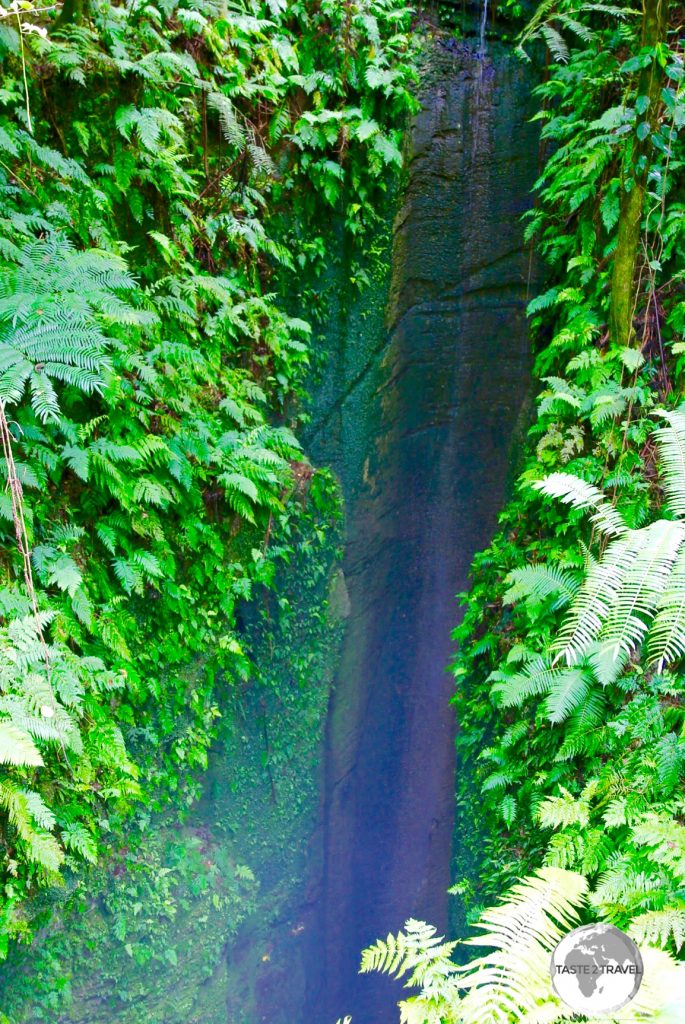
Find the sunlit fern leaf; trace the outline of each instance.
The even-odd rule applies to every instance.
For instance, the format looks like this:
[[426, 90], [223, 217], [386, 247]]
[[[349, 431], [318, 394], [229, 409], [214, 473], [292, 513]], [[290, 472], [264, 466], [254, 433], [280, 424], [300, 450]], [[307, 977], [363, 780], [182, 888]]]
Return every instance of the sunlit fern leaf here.
[[587, 654], [596, 640], [620, 590], [628, 568], [637, 556], [639, 546], [632, 537], [622, 537], [610, 545], [601, 561], [592, 564], [581, 586], [552, 646], [556, 660], [562, 659], [572, 665]]
[[553, 597], [552, 610], [557, 610], [569, 603], [578, 589], [579, 584], [575, 575], [556, 566], [537, 564], [514, 569], [507, 576], [505, 582], [510, 585], [503, 598], [504, 604], [512, 604], [522, 599], [531, 598], [540, 602]]
[[47, 832], [36, 827], [31, 811], [31, 806], [36, 807], [35, 799], [38, 795], [17, 785], [12, 780], [0, 781], [0, 807], [5, 813], [11, 827], [15, 829], [17, 835], [23, 846], [23, 853], [27, 859], [50, 874], [57, 873], [64, 859], [63, 852], [56, 839]]
[[[590, 658], [602, 683], [612, 682], [630, 653], [641, 645], [663, 595], [669, 586], [672, 567], [685, 539], [685, 528], [682, 524], [664, 520], [659, 520], [640, 530], [632, 531], [634, 557], [631, 556], [617, 593], [599, 635], [600, 650]], [[600, 566], [600, 572], [605, 563], [604, 559]]]
[[656, 764], [658, 777], [664, 788], [664, 792], [673, 791], [677, 785], [682, 774], [685, 757], [685, 743], [674, 733], [668, 733], [659, 739], [656, 749]]
[[600, 489], [572, 474], [558, 472], [551, 474], [543, 480], [535, 482], [532, 486], [545, 495], [559, 499], [576, 509], [593, 509], [590, 519], [600, 532], [609, 537], [620, 536], [626, 533], [628, 529], [620, 513], [607, 499]]
[[12, 707], [12, 701], [5, 698], [2, 702], [2, 709], [9, 712], [11, 717], [11, 724], [33, 738], [45, 742], [56, 742], [66, 746], [70, 746], [69, 737], [73, 727], [67, 715], [62, 715], [49, 718], [39, 714], [33, 714], [26, 710], [26, 703], [23, 701], [23, 708], [16, 701]]
[[0, 764], [22, 765], [29, 766], [40, 766], [44, 763], [41, 755], [32, 739], [27, 733], [11, 722], [0, 720]]
[[666, 586], [659, 599], [655, 617], [651, 626], [648, 643], [648, 655], [651, 663], [656, 663], [657, 670], [661, 672], [665, 665], [685, 656], [685, 547], [682, 547], [676, 558]]
[[[596, 488], [567, 474], [556, 474], [535, 486], [544, 493], [560, 498], [576, 508], [595, 509], [591, 519], [613, 538], [602, 558], [591, 563], [552, 648], [557, 660], [561, 658], [571, 665], [588, 657], [599, 680], [606, 685], [616, 679], [630, 657], [647, 640], [648, 660], [659, 669], [685, 655], [685, 530], [680, 522], [662, 519], [640, 529], [628, 530], [619, 515]], [[670, 423], [656, 432], [669, 506], [676, 515], [685, 511], [685, 413], [677, 411], [661, 413]]]
[[586, 670], [575, 666], [552, 667], [541, 657], [529, 663], [521, 672], [510, 674], [503, 672], [493, 672], [489, 679], [494, 680], [493, 693], [498, 703], [504, 707], [521, 706], [526, 700], [536, 696], [546, 696], [546, 711], [551, 721], [558, 722], [566, 718], [587, 698], [590, 688]]
[[581, 875], [546, 866], [510, 889], [502, 903], [483, 912], [477, 926], [484, 934], [465, 940], [469, 944], [493, 948], [462, 969], [459, 979], [459, 986], [466, 989], [461, 1008], [465, 1021], [495, 1024], [534, 1018], [540, 1013], [540, 1003], [556, 1002], [549, 980], [549, 953], [564, 934], [578, 923], [578, 910], [586, 901], [587, 882]]
[[591, 897], [591, 902], [594, 907], [611, 909], [618, 906], [646, 908], [663, 907], [664, 879], [657, 873], [638, 870], [631, 864], [628, 854], [615, 855], [609, 862], [609, 867], [602, 871]]
[[669, 426], [658, 428], [654, 433], [659, 449], [659, 460], [662, 476], [662, 481], [669, 508], [675, 516], [685, 518], [685, 406], [675, 410], [661, 410], [655, 414], [666, 420]]
[[656, 863], [664, 864], [675, 873], [681, 882], [685, 882], [685, 827], [673, 821], [670, 816], [654, 813], [650, 813], [643, 816], [632, 828], [632, 838], [635, 843], [649, 849], [649, 859]]
[[33, 407], [40, 420], [56, 419], [59, 411], [55, 380], [69, 384], [87, 393], [102, 389], [111, 370], [108, 352], [111, 343], [103, 328], [109, 317], [119, 319], [134, 311], [116, 292], [129, 292], [136, 286], [122, 261], [111, 255], [95, 250], [77, 253], [67, 240], [55, 234], [25, 245], [16, 263], [6, 265], [0, 278], [0, 402], [18, 403], [29, 385]]
[[557, 725], [567, 719], [578, 707], [583, 705], [590, 693], [592, 685], [587, 673], [579, 668], [571, 667], [559, 672], [555, 678], [545, 702], [545, 712], [550, 722]]
[[588, 800], [582, 797], [577, 797], [561, 786], [562, 796], [549, 796], [539, 804], [536, 814], [537, 819], [543, 827], [550, 828], [568, 827], [574, 824], [584, 828], [589, 824], [590, 816], [590, 810]]
[[25, 839], [25, 852], [29, 860], [33, 861], [38, 867], [43, 869], [49, 875], [57, 875], [64, 861], [64, 853], [58, 841], [47, 832], [37, 831]]
[[585, 853], [586, 842], [584, 832], [572, 831], [555, 832], [549, 839], [544, 858], [546, 866], [569, 870], [577, 866], [582, 860]]
[[29, 379], [31, 391], [32, 405], [38, 417], [44, 422], [51, 418], [56, 419], [59, 412], [57, 396], [51, 381], [45, 372], [32, 372]]
[[56, 824], [56, 820], [54, 812], [46, 805], [42, 797], [36, 792], [28, 790], [24, 790], [27, 806], [32, 818], [36, 825], [42, 829], [50, 831], [54, 829]]
[[574, 712], [569, 722], [569, 728], [566, 734], [569, 738], [576, 732], [582, 732], [586, 737], [594, 729], [605, 721], [606, 709], [606, 699], [603, 692], [595, 690], [587, 696], [583, 702]]
[[630, 933], [637, 942], [666, 947], [673, 942], [677, 951], [680, 951], [685, 941], [685, 910], [674, 908], [650, 911], [633, 918], [630, 927]]
[[217, 112], [225, 139], [230, 145], [239, 150], [243, 150], [247, 142], [247, 135], [244, 124], [228, 96], [218, 92], [211, 92], [207, 98], [207, 103], [210, 108]]
[[60, 834], [61, 840], [66, 849], [77, 852], [83, 859], [94, 865], [97, 861], [97, 847], [93, 836], [84, 826], [78, 823], [72, 823], [63, 827]]
[[407, 984], [411, 985], [423, 982], [428, 972], [439, 970], [441, 974], [448, 975], [457, 972], [451, 958], [456, 942], [445, 942], [444, 938], [437, 936], [437, 931], [434, 927], [423, 922], [411, 919], [406, 922], [404, 931], [395, 936], [390, 933], [385, 941], [380, 940], [363, 952], [361, 967], [361, 973], [377, 972], [389, 974], [397, 978], [402, 978], [408, 975]]
[[[485, 933], [464, 943], [491, 948], [463, 967], [452, 963], [450, 945], [436, 936], [434, 928], [419, 922], [408, 922], [404, 932], [377, 943], [364, 953], [363, 971], [377, 970], [403, 977], [406, 987], [419, 986], [420, 994], [401, 1003], [401, 1020], [410, 1024], [547, 1024], [574, 1019], [573, 1011], [565, 1009], [552, 990], [549, 969], [550, 953], [561, 937], [579, 923], [579, 915], [589, 897], [587, 881], [582, 874], [548, 865], [514, 886], [499, 905], [483, 912], [476, 927]], [[645, 964], [645, 980], [638, 1000], [629, 1007], [628, 1014], [637, 1007], [642, 1019], [674, 1024], [682, 1018], [670, 1012], [682, 1004], [685, 970], [662, 951], [648, 948], [641, 950]], [[562, 833], [558, 837], [572, 842], [561, 858], [573, 861], [583, 856], [593, 863], [596, 858], [591, 851], [584, 855], [581, 838]], [[594, 847], [602, 842], [602, 831], [597, 829], [590, 845]], [[630, 1018], [619, 1015], [616, 1020]]]

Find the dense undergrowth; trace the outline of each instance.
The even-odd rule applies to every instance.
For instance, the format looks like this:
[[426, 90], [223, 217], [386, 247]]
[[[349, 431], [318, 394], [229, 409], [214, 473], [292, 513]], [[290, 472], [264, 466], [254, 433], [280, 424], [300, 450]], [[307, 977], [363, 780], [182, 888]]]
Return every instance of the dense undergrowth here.
[[0, 431], [3, 443], [0, 543], [0, 842], [3, 854], [0, 905], [0, 957], [12, 939], [29, 941], [41, 918], [34, 913], [36, 891], [117, 848], [125, 821], [142, 830], [172, 796], [180, 809], [195, 801], [218, 719], [217, 680], [239, 692], [251, 678], [250, 654], [236, 627], [236, 607], [272, 585], [279, 568], [335, 527], [336, 489], [305, 462], [294, 433], [310, 356], [310, 322], [320, 314], [317, 279], [339, 243], [333, 220], [357, 239], [373, 228], [375, 208], [399, 162], [402, 121], [413, 105], [410, 12], [395, 0], [203, 1], [150, 3], [68, 0], [62, 5], [15, 5], [0, 12], [0, 270]]
[[[646, 3], [644, 11], [603, 16], [588, 10], [575, 36], [560, 16], [545, 26], [562, 59], [537, 91], [546, 156], [527, 230], [549, 264], [553, 284], [528, 307], [539, 346], [536, 369], [541, 385], [530, 453], [494, 544], [476, 560], [457, 664], [459, 718], [467, 724], [459, 739], [460, 756], [474, 765], [482, 783], [485, 812], [491, 823], [484, 891], [491, 894], [539, 862], [580, 871], [598, 881], [592, 904], [601, 916], [675, 950], [685, 938], [685, 907], [682, 902], [682, 776], [685, 757], [683, 686], [678, 664], [684, 652], [680, 543], [685, 419], [677, 409], [683, 400], [683, 116], [680, 10], [673, 5]], [[638, 192], [642, 205], [627, 280], [620, 278], [631, 201]], [[629, 323], [621, 322], [626, 287], [630, 293]]]

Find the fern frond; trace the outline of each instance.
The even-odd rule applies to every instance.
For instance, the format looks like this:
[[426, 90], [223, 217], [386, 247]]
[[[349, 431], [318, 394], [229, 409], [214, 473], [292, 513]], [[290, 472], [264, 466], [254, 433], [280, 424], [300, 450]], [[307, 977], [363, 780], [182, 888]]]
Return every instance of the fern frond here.
[[669, 425], [654, 430], [654, 436], [657, 441], [664, 488], [669, 508], [674, 515], [680, 518], [685, 518], [685, 408], [681, 406], [678, 410], [660, 410], [654, 414], [666, 420]]
[[40, 766], [44, 763], [41, 755], [30, 736], [16, 725], [11, 722], [0, 720], [0, 764], [6, 764], [32, 766]]
[[230, 99], [222, 93], [212, 92], [207, 97], [207, 105], [217, 112], [226, 141], [232, 146], [239, 150], [243, 150], [247, 143], [247, 134], [244, 125], [241, 121]]
[[685, 910], [672, 908], [662, 910], [649, 911], [632, 919], [630, 927], [630, 933], [637, 942], [666, 947], [673, 942], [678, 953], [685, 942]]
[[685, 656], [685, 546], [678, 553], [667, 583], [659, 599], [655, 617], [650, 630], [648, 645], [648, 654], [650, 662], [657, 665], [657, 671], [662, 671], [665, 665]]
[[553, 565], [535, 564], [512, 570], [504, 581], [510, 585], [503, 598], [504, 604], [512, 604], [523, 598], [531, 598], [537, 601], [543, 601], [549, 598], [555, 598], [551, 605], [552, 610], [557, 610], [569, 603], [577, 591], [579, 586], [576, 576], [572, 573]]
[[628, 529], [620, 513], [606, 498], [602, 491], [593, 485], [572, 474], [558, 472], [532, 484], [533, 488], [548, 496], [557, 498], [577, 509], [590, 509], [594, 511], [589, 520], [607, 537], [616, 537], [624, 535]]
[[631, 531], [632, 543], [629, 548], [629, 562], [600, 634], [600, 648], [591, 658], [599, 679], [604, 683], [612, 682], [624, 660], [641, 645], [663, 595], [669, 586], [672, 568], [685, 540], [685, 528], [679, 523], [660, 520], [638, 531]]
[[457, 942], [445, 942], [444, 938], [437, 936], [435, 928], [423, 922], [411, 919], [405, 925], [405, 930], [396, 936], [390, 934], [385, 941], [380, 940], [362, 953], [361, 973], [377, 972], [389, 974], [398, 979], [410, 974], [406, 983], [408, 986], [425, 983], [427, 976], [439, 971], [442, 976], [456, 973], [457, 968], [450, 959]]
[[556, 653], [556, 660], [563, 659], [569, 664], [573, 664], [588, 654], [600, 633], [602, 626], [616, 599], [630, 564], [637, 556], [639, 545], [631, 537], [619, 539], [610, 545], [601, 561], [592, 564], [581, 586], [552, 646], [552, 651]]
[[465, 1021], [479, 1021], [506, 1022], [515, 1007], [518, 1019], [537, 1019], [542, 1003], [554, 1000], [549, 979], [549, 954], [561, 937], [578, 923], [578, 911], [587, 898], [587, 882], [580, 874], [546, 866], [513, 887], [502, 904], [483, 912], [477, 927], [485, 931], [483, 935], [465, 940], [467, 944], [492, 947], [493, 951], [485, 954], [460, 970], [459, 986], [467, 990], [461, 1008]]
[[582, 798], [578, 798], [561, 786], [562, 796], [548, 796], [538, 807], [536, 816], [543, 827], [551, 828], [568, 827], [572, 825], [577, 825], [584, 829], [589, 823], [590, 814], [588, 801]]

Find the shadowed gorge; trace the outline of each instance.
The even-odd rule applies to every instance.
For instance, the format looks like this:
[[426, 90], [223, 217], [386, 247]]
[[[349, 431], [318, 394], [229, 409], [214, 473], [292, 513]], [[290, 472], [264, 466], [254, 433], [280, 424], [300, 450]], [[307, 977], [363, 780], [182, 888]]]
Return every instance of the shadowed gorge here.
[[[536, 128], [529, 124], [531, 78], [526, 68], [502, 50], [480, 61], [473, 49], [461, 45], [455, 53], [440, 48], [425, 78], [421, 110], [410, 133], [406, 188], [400, 199], [393, 235], [391, 280], [385, 327], [377, 355], [355, 321], [332, 356], [326, 388], [346, 396], [331, 409], [318, 411], [326, 420], [311, 446], [316, 457], [341, 471], [348, 505], [348, 536], [344, 567], [351, 611], [329, 718], [326, 761], [324, 863], [317, 938], [308, 958], [309, 1003], [306, 1020], [330, 1021], [347, 1012], [356, 1020], [385, 1024], [395, 1019], [398, 986], [382, 979], [358, 977], [359, 951], [376, 937], [417, 915], [445, 930], [453, 824], [454, 722], [449, 703], [453, 686], [448, 673], [456, 615], [455, 595], [465, 587], [471, 558], [491, 538], [505, 494], [513, 438], [517, 433], [529, 387], [529, 349], [525, 317], [531, 258], [523, 243], [520, 216], [529, 205], [538, 152]], [[350, 395], [345, 382], [358, 379], [360, 365], [366, 372]]]

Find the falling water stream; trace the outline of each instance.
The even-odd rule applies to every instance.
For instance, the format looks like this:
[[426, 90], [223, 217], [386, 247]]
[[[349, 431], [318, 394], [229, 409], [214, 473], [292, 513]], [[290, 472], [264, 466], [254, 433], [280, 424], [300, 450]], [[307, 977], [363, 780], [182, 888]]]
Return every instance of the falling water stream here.
[[480, 31], [478, 55], [481, 60], [485, 57], [486, 51], [486, 36], [488, 13], [488, 0], [483, 0], [480, 25]]
[[503, 499], [516, 435], [530, 382], [525, 312], [530, 266], [519, 218], [529, 204], [538, 148], [535, 128], [528, 123], [530, 83], [527, 70], [502, 48], [483, 58], [486, 11], [484, 7], [479, 50], [462, 44], [441, 49], [423, 87], [422, 108], [411, 130], [407, 183], [395, 219], [390, 291], [385, 326], [375, 351], [362, 332], [349, 331], [330, 355], [328, 374], [340, 381], [334, 406], [321, 408], [313, 453], [337, 467], [343, 480], [349, 515], [345, 572], [351, 612], [328, 727], [322, 874], [307, 965], [308, 999], [302, 1024], [330, 1024], [349, 1013], [356, 1024], [390, 1024], [397, 1021], [398, 985], [383, 978], [357, 975], [360, 949], [414, 915], [446, 929], [450, 858], [453, 839], [454, 723], [449, 701], [453, 686], [447, 671], [458, 612], [455, 595], [466, 588], [471, 557], [492, 535]]

